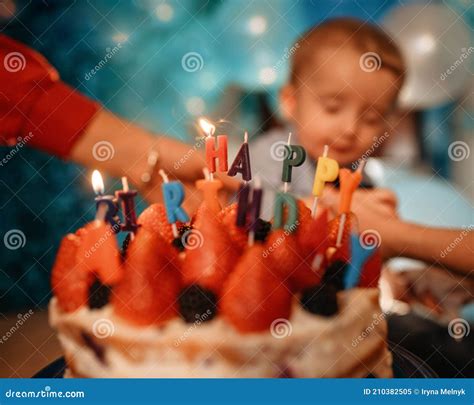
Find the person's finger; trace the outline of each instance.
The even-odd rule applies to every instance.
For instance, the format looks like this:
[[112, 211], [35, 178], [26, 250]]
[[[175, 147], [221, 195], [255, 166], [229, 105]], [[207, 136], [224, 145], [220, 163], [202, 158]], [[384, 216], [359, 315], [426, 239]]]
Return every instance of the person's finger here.
[[394, 192], [388, 189], [376, 189], [375, 191], [377, 199], [384, 202], [384, 203], [389, 204], [394, 207], [398, 206], [398, 201], [396, 196]]

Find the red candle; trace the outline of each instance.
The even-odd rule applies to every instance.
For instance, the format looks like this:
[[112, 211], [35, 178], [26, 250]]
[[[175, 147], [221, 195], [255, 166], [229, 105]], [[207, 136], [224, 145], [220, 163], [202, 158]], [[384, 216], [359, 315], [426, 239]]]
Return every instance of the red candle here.
[[206, 160], [208, 168], [211, 174], [211, 181], [213, 178], [212, 174], [216, 172], [216, 158], [218, 161], [218, 171], [227, 172], [228, 167], [227, 158], [227, 135], [219, 135], [216, 139], [213, 135], [215, 130], [215, 126], [202, 117], [199, 121], [200, 126], [206, 134], [205, 144], [206, 150]]

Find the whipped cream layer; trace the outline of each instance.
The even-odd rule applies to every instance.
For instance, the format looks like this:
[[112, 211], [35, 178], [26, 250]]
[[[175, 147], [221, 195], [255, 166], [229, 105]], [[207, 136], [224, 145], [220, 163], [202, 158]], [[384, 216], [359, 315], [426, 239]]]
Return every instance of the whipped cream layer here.
[[338, 293], [339, 313], [331, 317], [324, 317], [304, 311], [295, 299], [291, 319], [278, 321], [270, 330], [258, 333], [241, 334], [219, 316], [208, 322], [188, 324], [177, 318], [161, 326], [135, 327], [115, 315], [111, 306], [93, 310], [86, 307], [72, 313], [63, 312], [54, 297], [50, 303], [50, 323], [57, 330], [59, 339], [64, 349], [68, 368], [68, 376], [76, 377], [199, 378], [226, 378], [290, 377], [301, 378], [328, 377], [364, 377], [370, 374], [379, 377], [392, 377], [391, 356], [386, 344], [387, 328], [385, 320], [378, 303], [378, 289], [353, 289]]

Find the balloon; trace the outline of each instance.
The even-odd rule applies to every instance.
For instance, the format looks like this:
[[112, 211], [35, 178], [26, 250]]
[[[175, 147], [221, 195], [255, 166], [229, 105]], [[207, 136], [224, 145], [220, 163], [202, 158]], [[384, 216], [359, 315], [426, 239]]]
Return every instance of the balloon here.
[[425, 109], [440, 105], [462, 96], [466, 89], [466, 84], [469, 78], [468, 63], [469, 56], [471, 52], [469, 32], [461, 18], [449, 9], [441, 5], [414, 4], [396, 8], [385, 17], [384, 25], [402, 51], [407, 67], [407, 76], [406, 81], [400, 93], [399, 102], [402, 107]]

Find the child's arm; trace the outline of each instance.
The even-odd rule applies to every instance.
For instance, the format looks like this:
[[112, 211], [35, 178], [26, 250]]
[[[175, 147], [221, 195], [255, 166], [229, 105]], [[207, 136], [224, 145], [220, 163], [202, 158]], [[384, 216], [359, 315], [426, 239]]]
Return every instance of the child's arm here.
[[386, 224], [383, 241], [392, 256], [406, 256], [432, 263], [436, 263], [444, 267], [459, 271], [466, 274], [473, 274], [474, 270], [474, 235], [472, 228], [462, 229], [447, 229], [426, 227], [411, 223], [396, 220]]
[[[448, 229], [428, 227], [401, 221], [396, 212], [396, 197], [390, 190], [375, 189], [373, 190], [359, 190], [354, 193], [352, 208], [358, 219], [360, 230], [375, 230], [380, 234], [382, 254], [386, 258], [401, 256], [410, 257], [432, 263], [470, 275], [474, 270], [474, 233], [471, 226], [466, 229]], [[339, 197], [339, 193], [329, 189], [321, 200], [325, 205], [330, 207], [333, 212], [337, 212]]]

